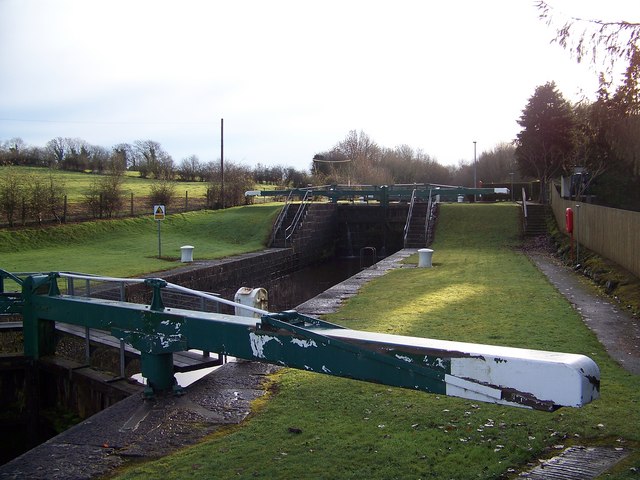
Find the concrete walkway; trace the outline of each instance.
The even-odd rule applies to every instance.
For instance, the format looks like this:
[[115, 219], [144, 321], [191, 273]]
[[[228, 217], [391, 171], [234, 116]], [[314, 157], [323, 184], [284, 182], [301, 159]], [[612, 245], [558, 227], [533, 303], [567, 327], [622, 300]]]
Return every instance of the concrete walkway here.
[[627, 312], [620, 306], [613, 303], [604, 296], [598, 294], [588, 281], [547, 253], [535, 252], [526, 252], [530, 259], [558, 290], [573, 306], [581, 315], [585, 324], [594, 332], [611, 357], [629, 372], [640, 376], [640, 320]]

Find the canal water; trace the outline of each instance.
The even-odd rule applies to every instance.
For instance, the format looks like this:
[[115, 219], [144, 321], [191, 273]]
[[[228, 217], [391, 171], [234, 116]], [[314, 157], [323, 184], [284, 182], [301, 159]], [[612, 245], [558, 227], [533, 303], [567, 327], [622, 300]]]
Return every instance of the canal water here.
[[322, 264], [311, 266], [273, 280], [264, 285], [257, 285], [253, 287], [262, 287], [267, 290], [269, 299], [269, 311], [275, 312], [294, 309], [299, 305], [323, 292], [331, 287], [356, 274], [361, 270], [361, 260], [357, 257], [348, 257], [346, 258], [336, 258]]

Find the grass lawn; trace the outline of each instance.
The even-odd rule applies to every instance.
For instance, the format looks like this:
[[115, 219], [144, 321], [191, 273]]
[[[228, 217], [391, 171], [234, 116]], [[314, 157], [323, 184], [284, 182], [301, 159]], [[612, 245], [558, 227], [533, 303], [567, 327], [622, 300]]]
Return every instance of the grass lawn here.
[[[84, 201], [86, 193], [90, 190], [92, 183], [101, 179], [100, 175], [78, 172], [72, 172], [52, 169], [33, 167], [0, 166], [0, 177], [11, 171], [20, 176], [36, 175], [47, 181], [50, 174], [58, 185], [62, 185], [69, 203], [80, 203]], [[149, 195], [151, 186], [155, 180], [140, 178], [136, 172], [125, 172], [122, 193], [128, 197], [131, 193], [136, 197]], [[205, 197], [209, 184], [205, 182], [176, 182], [176, 196], [183, 197], [187, 191], [190, 198]]]
[[169, 215], [160, 224], [161, 249], [162, 259], [158, 258], [158, 225], [151, 216], [117, 220], [105, 220], [30, 229], [10, 230], [0, 230], [0, 268], [11, 272], [56, 271], [70, 271], [120, 277], [170, 269], [180, 265], [180, 246], [194, 245], [194, 260], [220, 258], [236, 254], [264, 249], [275, 217], [282, 205], [273, 203], [248, 207], [238, 207], [225, 210], [188, 212], [181, 214]]
[[[626, 372], [615, 364], [569, 304], [518, 249], [518, 208], [509, 204], [482, 205], [452, 204], [442, 206], [434, 247], [434, 269], [398, 269], [368, 284], [328, 320], [351, 328], [444, 339], [587, 354], [601, 366], [602, 398], [580, 409], [564, 408], [552, 413], [480, 403], [286, 369], [272, 377], [269, 400], [256, 402], [254, 414], [243, 424], [214, 435], [206, 441], [159, 460], [124, 470], [117, 479], [159, 478], [170, 479], [202, 478], [425, 479], [502, 479], [543, 455], [552, 455], [560, 446], [600, 444], [630, 449], [634, 452], [610, 478], [639, 478], [629, 468], [640, 467], [640, 378]], [[290, 426], [302, 432], [290, 433]]]

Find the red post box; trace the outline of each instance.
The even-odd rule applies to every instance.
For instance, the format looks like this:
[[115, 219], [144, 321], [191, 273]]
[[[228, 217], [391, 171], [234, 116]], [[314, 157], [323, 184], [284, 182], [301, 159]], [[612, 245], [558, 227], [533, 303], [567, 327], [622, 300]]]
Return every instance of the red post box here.
[[565, 219], [566, 229], [567, 233], [573, 233], [573, 211], [571, 208], [567, 208], [566, 211], [565, 215]]

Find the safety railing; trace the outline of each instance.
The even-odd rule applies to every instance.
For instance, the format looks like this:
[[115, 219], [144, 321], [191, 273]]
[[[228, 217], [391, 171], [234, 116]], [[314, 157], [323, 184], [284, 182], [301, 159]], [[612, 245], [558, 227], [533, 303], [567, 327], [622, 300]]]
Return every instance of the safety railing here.
[[429, 247], [430, 237], [432, 232], [433, 212], [433, 208], [435, 204], [433, 201], [432, 193], [432, 189], [429, 190], [429, 195], [425, 220], [425, 245]]
[[272, 234], [269, 245], [273, 245], [275, 241], [277, 235], [281, 228], [284, 221], [287, 216], [288, 210], [291, 203], [294, 192], [292, 189], [287, 197], [285, 204], [281, 210], [277, 218], [273, 229]]
[[[110, 300], [133, 303], [127, 294], [127, 285], [146, 284], [150, 279], [121, 278], [66, 272], [59, 272], [59, 277], [66, 280], [60, 290], [71, 296], [77, 296]], [[234, 307], [241, 305], [243, 310], [247, 310], [262, 315], [269, 313], [268, 311], [245, 305], [225, 299], [215, 293], [203, 292], [166, 282], [166, 286], [160, 290], [162, 304], [166, 307], [208, 312], [219, 312], [219, 305], [224, 304]], [[125, 361], [126, 346], [124, 340], [119, 341], [119, 372], [120, 378], [125, 378]], [[91, 329], [87, 326], [84, 333], [85, 362], [89, 366], [91, 358]], [[209, 352], [203, 352], [203, 356], [208, 356]]]
[[312, 195], [311, 191], [307, 190], [304, 195], [302, 199], [299, 207], [290, 225], [286, 228], [285, 233], [285, 244], [289, 241], [295, 232], [299, 224], [303, 217], [307, 207], [310, 201], [309, 199]]
[[404, 228], [403, 235], [403, 247], [407, 247], [407, 240], [411, 222], [413, 211], [414, 206], [416, 198], [416, 189], [413, 189], [409, 206], [409, 208]]

